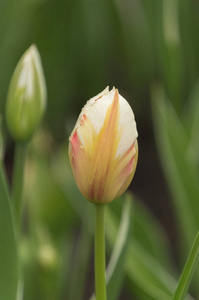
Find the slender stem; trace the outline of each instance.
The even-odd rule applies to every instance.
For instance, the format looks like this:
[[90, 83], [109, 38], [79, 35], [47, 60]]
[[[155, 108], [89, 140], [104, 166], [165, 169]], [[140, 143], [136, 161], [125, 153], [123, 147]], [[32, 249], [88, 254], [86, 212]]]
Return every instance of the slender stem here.
[[96, 300], [105, 300], [107, 299], [106, 292], [106, 286], [105, 267], [105, 221], [104, 223], [105, 206], [104, 204], [98, 205], [96, 203], [95, 208], [95, 292]]
[[21, 216], [22, 206], [23, 185], [24, 175], [25, 160], [26, 156], [27, 144], [17, 143], [16, 145], [14, 161], [13, 179], [12, 186], [12, 196], [14, 211], [14, 216], [16, 227], [16, 232], [18, 233], [20, 229]]
[[[15, 225], [15, 232], [17, 241], [19, 242], [20, 237], [21, 214], [22, 210], [23, 185], [24, 183], [24, 175], [25, 163], [27, 147], [27, 143], [16, 143], [15, 149], [14, 162], [13, 172], [12, 183], [12, 196], [13, 210], [13, 214]], [[18, 246], [19, 263], [18, 278], [17, 299], [18, 300], [24, 299], [23, 298], [23, 286], [24, 282], [23, 273], [23, 268], [20, 257], [19, 248]]]

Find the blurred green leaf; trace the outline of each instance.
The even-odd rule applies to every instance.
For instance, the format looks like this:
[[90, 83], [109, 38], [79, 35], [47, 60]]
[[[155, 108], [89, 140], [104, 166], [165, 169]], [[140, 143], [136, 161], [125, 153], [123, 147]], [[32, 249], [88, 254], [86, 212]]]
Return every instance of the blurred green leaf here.
[[18, 273], [18, 268], [17, 251], [13, 223], [8, 193], [5, 182], [4, 174], [2, 164], [0, 160], [0, 299], [16, 300], [17, 289]]
[[[123, 51], [123, 62], [125, 69], [125, 76], [128, 76], [130, 80], [134, 82], [133, 91], [136, 95], [137, 99], [138, 95], [143, 93], [143, 91], [153, 75], [153, 52], [150, 33], [142, 1], [138, 0], [128, 2], [127, 0], [122, 2], [115, 0], [112, 1], [116, 3], [116, 6], [121, 24], [120, 35], [124, 39], [119, 43], [122, 43]], [[137, 105], [138, 109], [142, 110], [141, 102], [135, 100], [134, 107]], [[130, 85], [129, 83], [128, 90], [132, 89], [131, 83]], [[118, 82], [118, 85], [121, 85], [121, 82]], [[120, 59], [118, 56], [118, 62]]]
[[199, 46], [199, 36], [195, 33], [199, 31], [198, 12], [198, 3], [194, 1], [180, 0], [178, 3], [178, 19], [180, 31], [180, 35], [182, 43], [183, 58], [185, 82], [184, 89], [187, 96], [190, 91], [198, 76], [198, 72], [199, 60], [198, 56]]
[[198, 133], [199, 123], [199, 81], [198, 79], [192, 90], [185, 106], [183, 113], [183, 117], [184, 121], [188, 134], [189, 138], [188, 151], [188, 157], [190, 161], [193, 165], [198, 165], [199, 161], [199, 157], [198, 153], [199, 143]]
[[38, 224], [45, 224], [49, 229], [52, 235], [57, 239], [63, 235], [66, 231], [73, 227], [71, 226], [79, 221], [78, 220], [70, 203], [68, 200], [68, 196], [61, 190], [54, 179], [53, 172], [50, 161], [52, 156], [48, 153], [44, 153], [35, 145], [30, 149], [26, 168], [25, 184], [25, 194], [28, 199], [26, 205], [29, 211], [30, 220], [29, 218], [30, 226], [34, 227]]
[[154, 127], [161, 160], [173, 198], [175, 202], [180, 225], [184, 234], [183, 240], [186, 240], [184, 250], [191, 246], [193, 240], [199, 226], [199, 193], [198, 176], [196, 166], [191, 163], [186, 155], [189, 144], [189, 140], [180, 120], [168, 99], [166, 102], [166, 98], [164, 91], [161, 87], [153, 89], [152, 99], [153, 98], [152, 106], [153, 110]]
[[[39, 299], [37, 300], [47, 299], [52, 300], [57, 299], [61, 299], [60, 294], [63, 291], [60, 278], [61, 268], [62, 266], [66, 267], [66, 266], [61, 257], [59, 249], [60, 248], [50, 237], [49, 233], [46, 229], [41, 226], [37, 224], [37, 228], [34, 232], [30, 232], [24, 237], [20, 244], [20, 249], [21, 259], [23, 264], [24, 280], [24, 300], [30, 300]], [[65, 252], [66, 254], [69, 249], [69, 246], [67, 249], [64, 244]]]
[[161, 299], [162, 300], [170, 300], [174, 290], [175, 286], [175, 280], [159, 263], [155, 258], [150, 255], [147, 251], [139, 242], [134, 239], [133, 238], [130, 244], [127, 258], [126, 263], [126, 271], [127, 275], [130, 280], [131, 284], [134, 284], [138, 289], [142, 291], [142, 298], [149, 297], [149, 299], [157, 300]]
[[199, 258], [199, 233], [198, 233], [194, 242], [192, 248], [185, 266], [182, 273], [175, 293], [173, 297], [173, 300], [181, 300], [185, 299], [190, 283]]
[[153, 214], [146, 206], [142, 204], [140, 200], [135, 198], [134, 205], [134, 212], [133, 232], [133, 236], [158, 262], [163, 265], [168, 272], [174, 273], [173, 260], [171, 253], [171, 249], [168, 238], [164, 229], [161, 224]]
[[162, 44], [163, 42], [162, 60], [164, 80], [165, 86], [169, 96], [173, 104], [177, 111], [181, 110], [183, 103], [183, 94], [184, 72], [184, 68], [182, 48], [180, 37], [180, 32], [178, 23], [178, 0], [163, 0], [163, 39]]

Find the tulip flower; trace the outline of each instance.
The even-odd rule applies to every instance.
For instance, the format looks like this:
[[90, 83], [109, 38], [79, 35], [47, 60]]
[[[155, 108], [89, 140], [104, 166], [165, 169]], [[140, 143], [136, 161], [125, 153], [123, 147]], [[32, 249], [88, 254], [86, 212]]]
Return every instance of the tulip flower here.
[[104, 220], [105, 204], [110, 202], [124, 193], [128, 187], [134, 175], [138, 158], [137, 131], [133, 112], [127, 101], [119, 94], [118, 90], [114, 88], [110, 91], [108, 87], [102, 92], [89, 100], [83, 108], [69, 139], [69, 157], [72, 169], [77, 185], [84, 197], [95, 204], [95, 294], [96, 300], [107, 300], [105, 270], [105, 231]]
[[118, 90], [113, 88], [110, 92], [108, 86], [104, 91], [99, 94], [88, 101], [82, 110], [72, 133], [69, 139], [69, 157], [72, 169], [78, 188], [86, 199], [97, 204], [109, 203], [124, 193], [128, 187], [134, 175], [138, 158], [137, 131], [133, 112], [127, 101], [119, 94]]

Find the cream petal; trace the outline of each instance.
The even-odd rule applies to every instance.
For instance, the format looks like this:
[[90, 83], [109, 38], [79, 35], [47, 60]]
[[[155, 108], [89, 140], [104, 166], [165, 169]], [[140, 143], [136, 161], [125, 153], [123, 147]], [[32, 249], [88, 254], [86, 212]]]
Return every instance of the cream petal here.
[[[71, 135], [74, 135], [75, 130], [80, 126], [84, 113], [92, 123], [97, 135], [99, 133], [104, 123], [105, 118], [108, 107], [110, 106], [113, 100], [115, 92], [115, 87], [110, 92], [108, 87], [96, 96], [87, 101], [80, 114], [73, 131]], [[127, 101], [120, 95], [119, 96], [120, 111], [119, 126], [118, 131], [121, 131], [121, 138], [116, 155], [116, 158], [123, 155], [127, 150], [131, 146], [138, 136], [134, 115], [133, 111]], [[78, 130], [78, 134], [82, 144], [84, 147], [84, 141], [81, 135], [80, 129]]]
[[[98, 102], [97, 99], [101, 98], [109, 93], [109, 87], [105, 87], [107, 88], [103, 90], [103, 91], [96, 96], [87, 101], [83, 108], [82, 109], [80, 114], [78, 118], [74, 128], [71, 134], [71, 136], [73, 135], [76, 130], [80, 125], [84, 114], [88, 117], [87, 118], [91, 119], [93, 115], [94, 112], [96, 115], [99, 114], [99, 116], [103, 117], [101, 123], [100, 121], [100, 125], [102, 124], [105, 117], [104, 118], [105, 112], [103, 115], [103, 110], [98, 112], [96, 107], [95, 109], [93, 106]], [[98, 127], [95, 129], [98, 129], [99, 126], [95, 126]]]
[[107, 111], [108, 108], [112, 103], [114, 96], [115, 92], [115, 88], [113, 88], [109, 93], [109, 89], [107, 86], [107, 88], [96, 96], [87, 101], [86, 105], [83, 108], [80, 114], [73, 131], [71, 135], [72, 136], [76, 130], [77, 128], [78, 132], [78, 134], [83, 146], [84, 146], [84, 142], [81, 136], [80, 129], [79, 131], [78, 129], [81, 125], [81, 121], [84, 114], [91, 121], [96, 133], [97, 134], [98, 134], [103, 126]]
[[89, 108], [85, 113], [92, 123], [94, 128], [96, 132], [96, 134], [98, 134], [103, 126], [108, 108], [112, 103], [113, 102], [114, 94], [109, 92], [108, 94], [104, 94], [101, 98], [96, 98], [94, 102], [91, 102], [91, 106]]
[[135, 141], [136, 140], [138, 136], [134, 114], [130, 106], [126, 100], [120, 95], [119, 98], [120, 107], [120, 111], [119, 126], [118, 131], [121, 131], [121, 138], [118, 147], [116, 155], [116, 159], [119, 155], [121, 157], [130, 147]]

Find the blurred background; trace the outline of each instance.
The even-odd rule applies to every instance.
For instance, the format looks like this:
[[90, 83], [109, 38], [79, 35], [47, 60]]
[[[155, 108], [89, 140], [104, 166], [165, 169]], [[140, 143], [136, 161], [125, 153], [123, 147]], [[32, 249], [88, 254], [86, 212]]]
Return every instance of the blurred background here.
[[[24, 222], [24, 242], [22, 249], [26, 266], [27, 280], [25, 291], [25, 299], [64, 299], [79, 300], [89, 299], [94, 288], [92, 229], [85, 220], [92, 219], [92, 212], [88, 216], [81, 213], [85, 206], [92, 211], [90, 205], [85, 202], [77, 190], [68, 165], [67, 149], [68, 139], [82, 107], [88, 99], [99, 93], [108, 85], [117, 87], [121, 95], [127, 99], [134, 111], [138, 129], [139, 156], [137, 170], [130, 189], [133, 193], [135, 214], [138, 220], [131, 226], [136, 234], [130, 233], [149, 255], [166, 269], [171, 265], [170, 273], [176, 280], [183, 266], [199, 226], [198, 150], [199, 108], [199, 85], [198, 81], [199, 69], [199, 0], [126, 0], [122, 1], [116, 0], [75, 0], [71, 1], [65, 0], [0, 0], [0, 113], [4, 115], [4, 109], [9, 83], [15, 67], [21, 56], [30, 45], [35, 43], [40, 53], [46, 80], [48, 96], [48, 106], [42, 126], [31, 143], [26, 168]], [[136, 272], [142, 272], [140, 267], [134, 274], [125, 270], [122, 283], [116, 299], [168, 299], [154, 292], [154, 286], [137, 279]], [[14, 145], [5, 128], [6, 145], [5, 163], [9, 179], [11, 179]], [[118, 200], [110, 208], [119, 217], [122, 201]], [[157, 282], [153, 281], [156, 287], [165, 290]], [[198, 295], [197, 287], [193, 287], [193, 294]], [[146, 221], [146, 226], [140, 224], [142, 219]], [[154, 224], [149, 231], [149, 222]], [[111, 252], [107, 251], [107, 261]], [[76, 296], [77, 290], [82, 291]]]

